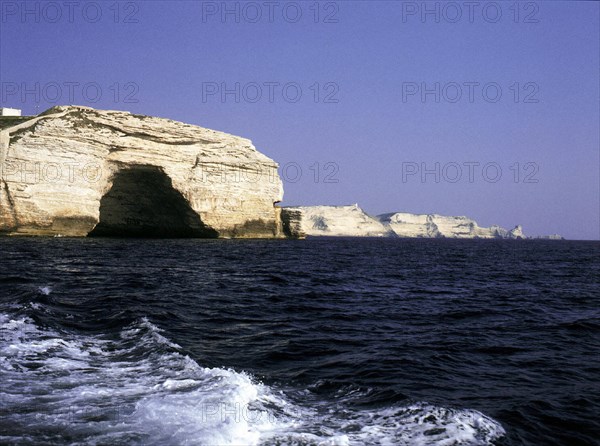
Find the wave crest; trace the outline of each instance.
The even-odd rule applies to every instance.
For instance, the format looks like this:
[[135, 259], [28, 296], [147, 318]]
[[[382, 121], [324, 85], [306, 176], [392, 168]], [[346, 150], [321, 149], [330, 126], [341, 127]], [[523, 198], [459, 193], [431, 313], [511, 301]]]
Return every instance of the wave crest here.
[[62, 444], [67, 437], [71, 441], [92, 444], [219, 444], [336, 445], [373, 444], [418, 445], [488, 445], [505, 433], [497, 422], [475, 410], [454, 410], [421, 403], [375, 410], [354, 410], [342, 402], [324, 402], [312, 405], [259, 382], [246, 373], [223, 368], [204, 368], [184, 353], [180, 346], [165, 337], [161, 329], [145, 318], [121, 330], [118, 338], [79, 334], [40, 327], [27, 317], [15, 317], [0, 313], [0, 379], [11, 384], [0, 389], [1, 413], [0, 442], [28, 443], [34, 430], [47, 444]]

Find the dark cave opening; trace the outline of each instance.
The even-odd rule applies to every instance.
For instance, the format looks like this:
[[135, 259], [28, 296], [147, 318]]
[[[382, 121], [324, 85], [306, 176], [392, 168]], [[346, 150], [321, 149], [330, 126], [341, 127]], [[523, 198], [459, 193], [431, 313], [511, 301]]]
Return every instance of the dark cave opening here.
[[123, 170], [115, 174], [112, 189], [101, 199], [99, 224], [87, 235], [91, 237], [134, 237], [157, 238], [214, 238], [218, 236], [217, 232], [205, 225], [180, 192], [174, 189], [170, 178], [161, 170], [155, 167], [145, 166]]

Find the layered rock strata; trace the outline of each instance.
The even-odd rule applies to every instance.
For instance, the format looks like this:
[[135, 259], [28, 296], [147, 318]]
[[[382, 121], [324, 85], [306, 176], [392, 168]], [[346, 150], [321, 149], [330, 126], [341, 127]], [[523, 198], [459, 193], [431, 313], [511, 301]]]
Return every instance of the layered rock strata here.
[[275, 204], [282, 200], [283, 190], [275, 162], [255, 149], [250, 140], [220, 132], [161, 118], [137, 115], [119, 111], [106, 111], [76, 106], [54, 107], [42, 114], [7, 127], [0, 131], [0, 235], [47, 235], [84, 236], [91, 235], [187, 237], [283, 237], [279, 208]]
[[283, 208], [284, 221], [289, 221], [288, 226], [294, 226], [298, 232], [308, 236], [331, 236], [362, 237], [388, 237], [394, 235], [391, 229], [367, 214], [357, 205], [357, 204], [346, 206], [317, 206], [287, 207]]
[[514, 239], [525, 238], [520, 225], [516, 226], [512, 229], [508, 230], [496, 225], [489, 227], [480, 227], [476, 221], [464, 216], [445, 216], [434, 214], [389, 213], [377, 216], [378, 220], [390, 228], [399, 237], [452, 238], [478, 238], [491, 239], [495, 238], [506, 239]]
[[386, 237], [429, 238], [454, 238], [517, 239], [526, 238], [520, 225], [511, 230], [507, 230], [498, 226], [481, 227], [473, 220], [466, 217], [449, 217], [433, 214], [390, 213], [373, 217], [364, 212], [357, 204], [348, 206], [321, 206], [287, 207], [282, 210], [286, 228], [296, 228], [295, 233], [302, 233], [308, 236]]

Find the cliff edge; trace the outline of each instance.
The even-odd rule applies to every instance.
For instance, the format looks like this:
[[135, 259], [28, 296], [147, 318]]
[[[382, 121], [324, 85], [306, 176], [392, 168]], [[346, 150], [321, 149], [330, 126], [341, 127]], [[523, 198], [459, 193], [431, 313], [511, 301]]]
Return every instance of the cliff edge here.
[[472, 238], [495, 239], [522, 239], [526, 238], [520, 225], [515, 226], [512, 230], [508, 230], [496, 225], [489, 227], [480, 227], [476, 221], [464, 216], [445, 216], [434, 214], [389, 213], [377, 216], [378, 220], [389, 227], [399, 237], [449, 238]]
[[390, 229], [376, 219], [365, 213], [358, 204], [343, 206], [313, 206], [287, 207], [283, 208], [284, 221], [291, 221], [297, 232], [307, 236], [331, 236], [362, 237], [389, 237], [394, 235]]
[[470, 238], [493, 239], [522, 239], [526, 238], [520, 225], [508, 230], [498, 226], [481, 227], [473, 220], [466, 217], [443, 216], [435, 214], [390, 213], [371, 217], [356, 204], [348, 206], [320, 206], [286, 207], [282, 209], [284, 226], [291, 236], [302, 234], [309, 236], [383, 237], [428, 238]]
[[280, 210], [275, 204], [282, 200], [283, 190], [275, 162], [255, 149], [250, 140], [172, 120], [76, 106], [59, 106], [23, 122], [4, 128], [0, 133], [0, 235], [48, 235], [83, 236], [92, 235], [184, 237], [283, 237]]

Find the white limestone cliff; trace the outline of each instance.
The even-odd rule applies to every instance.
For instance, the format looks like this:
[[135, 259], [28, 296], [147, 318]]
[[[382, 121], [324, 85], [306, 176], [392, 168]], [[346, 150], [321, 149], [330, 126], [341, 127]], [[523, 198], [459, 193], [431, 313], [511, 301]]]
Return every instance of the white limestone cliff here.
[[389, 213], [372, 218], [358, 206], [308, 206], [280, 208], [275, 205], [283, 198], [283, 187], [274, 161], [256, 150], [248, 139], [166, 119], [76, 106], [59, 106], [37, 116], [0, 119], [0, 235], [55, 235], [78, 236], [97, 235], [195, 237], [298, 237], [305, 236], [495, 238], [511, 239], [526, 238], [520, 226], [507, 230], [498, 226], [484, 228], [468, 217], [449, 217], [433, 214]]
[[283, 190], [275, 162], [255, 149], [250, 140], [220, 132], [161, 118], [137, 115], [119, 111], [107, 111], [77, 106], [60, 106], [51, 109], [40, 115], [4, 128], [0, 133], [0, 235], [52, 235], [85, 236], [89, 234], [108, 235], [239, 237], [281, 237], [280, 209], [273, 205], [282, 200]]
[[477, 222], [467, 217], [461, 216], [456, 217], [452, 216], [443, 216], [435, 214], [388, 213], [377, 216], [378, 220], [390, 228], [398, 237], [453, 238], [479, 238], [490, 239], [494, 238], [509, 239], [515, 239], [526, 238], [523, 233], [520, 225], [511, 230], [507, 230], [498, 226], [494, 225], [488, 228], [480, 227]]
[[[283, 213], [284, 225], [287, 220], [291, 220], [295, 223], [297, 232], [307, 236], [336, 236], [359, 237], [385, 237], [394, 236], [393, 232], [387, 227], [374, 218], [365, 213], [357, 204], [345, 206], [315, 206], [289, 207], [283, 208]], [[294, 214], [290, 219], [285, 217]], [[292, 233], [291, 236], [299, 235]]]
[[292, 236], [338, 236], [361, 237], [396, 237], [419, 238], [472, 238], [495, 239], [522, 239], [526, 238], [520, 225], [511, 230], [507, 230], [498, 226], [492, 226], [488, 228], [479, 227], [475, 221], [466, 217], [449, 217], [433, 214], [392, 213], [371, 217], [356, 204], [350, 206], [320, 206], [286, 207], [282, 209], [282, 218], [284, 222], [284, 229]]

